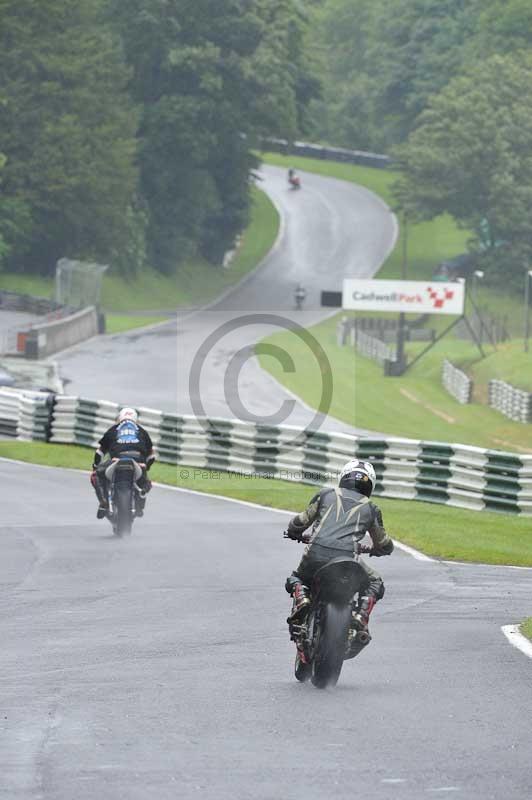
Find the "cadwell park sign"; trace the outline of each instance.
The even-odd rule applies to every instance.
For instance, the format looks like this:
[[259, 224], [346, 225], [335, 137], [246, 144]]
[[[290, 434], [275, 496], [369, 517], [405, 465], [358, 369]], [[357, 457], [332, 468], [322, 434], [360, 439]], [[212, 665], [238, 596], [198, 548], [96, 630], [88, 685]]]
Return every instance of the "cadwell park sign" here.
[[343, 286], [342, 306], [345, 310], [395, 312], [429, 314], [460, 315], [464, 314], [465, 292], [465, 285], [463, 281], [446, 283], [418, 281], [345, 279]]

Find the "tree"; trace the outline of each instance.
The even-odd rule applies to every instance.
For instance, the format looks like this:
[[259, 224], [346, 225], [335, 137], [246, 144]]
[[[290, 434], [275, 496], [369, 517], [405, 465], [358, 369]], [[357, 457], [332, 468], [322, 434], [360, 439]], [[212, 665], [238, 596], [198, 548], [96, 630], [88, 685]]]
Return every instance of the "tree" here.
[[464, 228], [475, 232], [473, 245], [489, 267], [493, 282], [501, 279], [498, 270], [504, 270], [504, 281], [521, 282], [523, 262], [532, 259], [532, 221], [529, 214], [532, 203], [532, 57], [524, 52], [511, 56], [496, 55], [474, 66], [464, 75], [454, 79], [442, 92], [431, 100], [427, 110], [420, 116], [417, 128], [399, 153], [404, 169], [404, 178], [399, 187], [400, 196], [410, 212], [427, 219], [448, 211]]
[[141, 174], [141, 192], [148, 208], [148, 239], [150, 258], [156, 267], [170, 273], [178, 263], [198, 249], [211, 260], [221, 262], [221, 256], [247, 222], [250, 201], [249, 188], [250, 169], [257, 164], [251, 149], [259, 133], [294, 136], [313, 85], [304, 75], [304, 18], [295, 0], [132, 0], [128, 4], [114, 0], [111, 6], [113, 20], [123, 36], [127, 58], [133, 72], [132, 97], [142, 110], [139, 140]]
[[[0, 269], [8, 252], [8, 249], [4, 238], [0, 232]], [[5, 156], [0, 152], [0, 173], [5, 164]], [[0, 221], [1, 217], [3, 208], [3, 199], [0, 194]], [[1, 185], [1, 174], [0, 176], [0, 187]]]
[[109, 260], [124, 248], [129, 238], [129, 216], [136, 185], [135, 149], [136, 115], [126, 90], [128, 75], [122, 56], [119, 41], [103, 23], [101, 0], [0, 0], [0, 69], [4, 101], [0, 106], [0, 149], [6, 156], [0, 229], [10, 249], [9, 267], [49, 273], [60, 256]]
[[[326, 0], [322, 11], [315, 16], [315, 45], [324, 52], [326, 65], [324, 94], [329, 113], [325, 136], [347, 146], [384, 150], [405, 139], [411, 131], [417, 116], [426, 106], [428, 98], [442, 89], [452, 77], [460, 72], [468, 53], [468, 44], [476, 29], [479, 14], [483, 4], [482, 0], [397, 0], [391, 5], [388, 0]], [[320, 110], [323, 119], [323, 105]]]

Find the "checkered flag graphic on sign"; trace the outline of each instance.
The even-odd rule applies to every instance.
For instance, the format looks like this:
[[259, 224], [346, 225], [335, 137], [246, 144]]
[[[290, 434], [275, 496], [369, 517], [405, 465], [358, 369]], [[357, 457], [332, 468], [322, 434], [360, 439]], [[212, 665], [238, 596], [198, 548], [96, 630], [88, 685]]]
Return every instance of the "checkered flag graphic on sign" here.
[[454, 290], [448, 289], [443, 290], [439, 289], [433, 289], [429, 286], [427, 290], [429, 293], [429, 295], [433, 303], [434, 308], [442, 308], [446, 301], [453, 299], [455, 293]]

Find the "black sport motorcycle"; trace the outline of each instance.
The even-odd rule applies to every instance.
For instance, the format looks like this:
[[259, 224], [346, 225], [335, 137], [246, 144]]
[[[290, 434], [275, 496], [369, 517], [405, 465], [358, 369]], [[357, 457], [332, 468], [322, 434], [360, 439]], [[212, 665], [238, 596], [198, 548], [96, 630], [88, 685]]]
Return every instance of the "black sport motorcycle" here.
[[135, 458], [135, 454], [124, 454], [118, 458], [114, 458], [105, 471], [105, 476], [108, 483], [108, 508], [107, 517], [110, 521], [115, 535], [119, 537], [131, 534], [133, 520], [143, 512], [144, 503], [138, 481], [142, 477], [144, 465]]
[[[311, 585], [311, 603], [305, 618], [300, 622], [289, 622], [290, 637], [296, 645], [295, 677], [300, 683], [310, 679], [315, 687], [323, 689], [329, 686], [335, 686], [339, 678], [344, 660], [355, 657], [369, 642], [371, 638], [366, 631], [355, 631], [352, 627], [352, 600], [362, 586], [365, 579], [365, 573], [355, 558], [339, 557], [331, 560], [317, 571]], [[358, 545], [358, 553], [372, 554], [372, 546]]]

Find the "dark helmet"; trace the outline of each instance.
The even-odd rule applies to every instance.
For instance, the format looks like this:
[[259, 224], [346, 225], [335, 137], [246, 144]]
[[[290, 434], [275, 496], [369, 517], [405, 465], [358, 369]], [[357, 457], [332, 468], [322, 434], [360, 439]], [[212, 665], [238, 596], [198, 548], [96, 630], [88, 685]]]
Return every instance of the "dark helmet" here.
[[354, 490], [370, 498], [376, 483], [376, 477], [374, 469], [370, 462], [353, 459], [346, 463], [341, 472], [339, 484], [340, 488], [344, 488]]

